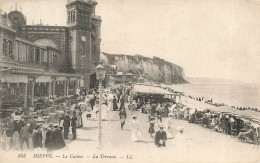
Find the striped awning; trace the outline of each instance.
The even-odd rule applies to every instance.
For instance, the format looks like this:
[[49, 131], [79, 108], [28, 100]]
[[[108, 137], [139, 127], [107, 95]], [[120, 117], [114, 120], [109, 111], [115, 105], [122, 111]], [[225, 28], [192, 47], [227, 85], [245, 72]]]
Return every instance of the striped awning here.
[[51, 76], [41, 76], [37, 77], [35, 81], [37, 82], [35, 83], [42, 83], [51, 82], [52, 80], [51, 81]]
[[4, 82], [9, 83], [28, 83], [28, 77], [27, 75], [11, 74], [6, 74], [2, 76], [1, 81], [1, 82], [6, 83]]
[[170, 92], [159, 87], [149, 85], [139, 84], [135, 84], [134, 87], [134, 92], [148, 94], [155, 94], [170, 95], [174, 95], [174, 93]]

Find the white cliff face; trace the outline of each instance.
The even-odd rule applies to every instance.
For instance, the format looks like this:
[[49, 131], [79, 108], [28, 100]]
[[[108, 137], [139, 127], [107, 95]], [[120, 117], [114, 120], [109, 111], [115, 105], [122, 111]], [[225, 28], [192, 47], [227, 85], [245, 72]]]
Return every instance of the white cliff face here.
[[186, 83], [186, 81], [183, 76], [183, 71], [181, 67], [165, 61], [158, 58], [153, 58], [153, 59], [137, 55], [136, 56], [118, 55], [114, 55], [105, 53], [101, 53], [100, 57], [103, 62], [110, 65], [117, 65], [119, 71], [123, 72], [128, 70], [132, 70], [134, 74], [141, 74], [139, 73], [143, 71], [143, 76], [148, 79], [154, 81], [168, 83]]

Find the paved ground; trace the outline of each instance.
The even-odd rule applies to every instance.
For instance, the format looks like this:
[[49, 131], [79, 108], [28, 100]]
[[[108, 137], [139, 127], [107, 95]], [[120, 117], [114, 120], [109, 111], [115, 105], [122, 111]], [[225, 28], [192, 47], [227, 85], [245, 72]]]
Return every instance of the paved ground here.
[[[134, 114], [138, 115], [139, 124], [140, 124], [142, 132], [142, 139], [138, 142], [134, 142], [130, 139], [131, 133], [129, 126], [129, 122], [131, 117], [131, 113], [127, 112], [128, 115], [124, 131], [120, 130], [119, 111], [109, 111], [109, 120], [105, 121], [102, 121], [103, 130], [103, 151], [97, 151], [98, 135], [98, 121], [90, 120], [86, 119], [85, 112], [83, 115], [83, 119], [84, 127], [77, 129], [77, 140], [66, 140], [67, 146], [60, 151], [53, 152], [53, 155], [62, 157], [63, 154], [71, 154], [80, 156], [84, 156], [84, 159], [63, 159], [63, 162], [76, 162], [80, 161], [87, 162], [98, 162], [102, 161], [109, 162], [160, 162], [180, 162], [227, 162], [260, 162], [260, 146], [257, 150], [253, 145], [240, 142], [236, 139], [228, 135], [221, 134], [202, 127], [198, 125], [188, 123], [187, 121], [174, 119], [174, 127], [183, 126], [184, 128], [184, 132], [187, 137], [192, 139], [190, 145], [189, 152], [186, 150], [176, 150], [173, 145], [174, 139], [167, 139], [167, 149], [163, 150], [159, 150], [155, 147], [153, 138], [149, 138], [148, 129], [149, 125], [147, 115], [136, 112]], [[100, 158], [100, 154], [104, 154], [108, 156], [116, 156], [116, 159], [95, 159], [92, 157], [99, 156]], [[6, 157], [11, 158], [10, 151]], [[42, 151], [36, 151], [36, 153], [42, 153]], [[133, 159], [127, 159], [127, 157], [133, 157]], [[157, 126], [154, 130], [158, 130]], [[15, 155], [17, 157], [18, 150]], [[22, 163], [24, 160], [20, 160]]]
[[[186, 121], [174, 119], [174, 127], [183, 126], [185, 131], [184, 132], [187, 137], [191, 139], [189, 151], [174, 151], [174, 139], [168, 139], [167, 144], [167, 149], [158, 151], [154, 144], [154, 139], [149, 137], [148, 130], [149, 125], [147, 115], [136, 112], [134, 114], [138, 115], [139, 124], [141, 125], [142, 135], [140, 142], [133, 142], [130, 137], [131, 135], [131, 131], [129, 126], [129, 122], [131, 117], [131, 113], [127, 112], [128, 116], [125, 127], [123, 131], [120, 128], [120, 123], [118, 113], [118, 111], [111, 111], [109, 114], [109, 121], [102, 121], [103, 133], [103, 144], [105, 153], [115, 155], [118, 153], [122, 153], [122, 158], [127, 154], [132, 154], [135, 159], [138, 160], [142, 158], [148, 159], [150, 161], [154, 161], [160, 158], [170, 158], [177, 162], [178, 158], [181, 162], [186, 160], [195, 159], [205, 162], [221, 162], [228, 160], [232, 162], [253, 162], [260, 159], [260, 146], [257, 150], [252, 144], [243, 143], [232, 137], [231, 136], [219, 133], [213, 131], [195, 124], [191, 124]], [[84, 121], [84, 127], [78, 130], [78, 140], [74, 141], [68, 140], [68, 145], [66, 150], [82, 152], [82, 147], [88, 153], [92, 153], [96, 150], [98, 137], [98, 121], [86, 120], [85, 115], [83, 113]], [[158, 130], [157, 126], [154, 130]]]

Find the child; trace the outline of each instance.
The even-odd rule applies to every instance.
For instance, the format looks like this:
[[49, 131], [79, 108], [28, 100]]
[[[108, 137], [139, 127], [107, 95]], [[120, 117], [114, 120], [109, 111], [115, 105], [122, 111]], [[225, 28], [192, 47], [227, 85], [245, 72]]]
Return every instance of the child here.
[[87, 111], [86, 115], [87, 119], [90, 119], [91, 117], [91, 112], [92, 112], [91, 108], [87, 107], [86, 113]]
[[148, 133], [150, 133], [150, 137], [152, 137], [153, 133], [155, 133], [154, 127], [155, 119], [154, 117], [151, 117], [149, 121], [150, 123], [149, 129]]

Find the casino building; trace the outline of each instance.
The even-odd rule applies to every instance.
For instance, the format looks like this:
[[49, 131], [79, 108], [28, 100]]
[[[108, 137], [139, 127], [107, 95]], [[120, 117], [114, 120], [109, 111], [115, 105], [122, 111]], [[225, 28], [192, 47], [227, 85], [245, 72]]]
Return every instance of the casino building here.
[[11, 105], [15, 105], [23, 107], [27, 107], [33, 105], [39, 98], [48, 100], [52, 97], [56, 97], [56, 99], [67, 97], [74, 94], [78, 87], [88, 89], [95, 85], [95, 67], [99, 61], [100, 55], [100, 36], [101, 18], [95, 14], [95, 7], [98, 3], [93, 0], [68, 0], [66, 5], [67, 13], [67, 26], [48, 26], [40, 24], [38, 25], [27, 25], [25, 15], [16, 9], [7, 13], [1, 12], [0, 21], [0, 107], [7, 108]]

